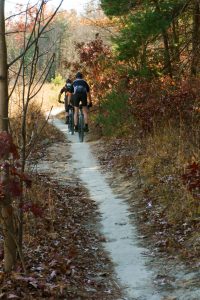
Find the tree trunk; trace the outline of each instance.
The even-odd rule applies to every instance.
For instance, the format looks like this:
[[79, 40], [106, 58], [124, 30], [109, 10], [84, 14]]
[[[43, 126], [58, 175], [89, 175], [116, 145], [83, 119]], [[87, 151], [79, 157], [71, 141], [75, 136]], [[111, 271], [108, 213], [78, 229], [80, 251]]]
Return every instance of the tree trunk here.
[[199, 66], [200, 60], [199, 56], [200, 44], [200, 1], [198, 0], [193, 0], [193, 23], [192, 42], [192, 51], [191, 70], [191, 75], [192, 75], [196, 76], [199, 70]]
[[3, 1], [0, 1], [0, 130], [3, 131], [8, 131], [8, 92], [7, 65], [7, 51], [6, 46], [5, 35], [4, 8], [4, 4], [5, 0], [1, 0]]
[[[1, 221], [3, 225], [4, 243], [4, 267], [6, 272], [10, 271], [15, 263], [16, 257], [16, 244], [14, 238], [13, 212], [11, 201], [8, 191], [7, 185], [9, 180], [9, 170], [7, 170], [1, 174], [1, 181], [5, 187], [5, 191], [4, 192], [5, 196], [4, 200], [1, 204]], [[7, 52], [5, 36], [5, 19], [4, 12], [5, 0], [1, 0], [0, 3], [0, 131], [8, 131], [8, 80], [7, 57]]]
[[169, 47], [169, 40], [168, 35], [166, 30], [162, 30], [163, 41], [164, 45], [164, 68], [170, 76], [171, 77], [173, 77], [172, 70], [170, 54]]
[[[166, 71], [170, 76], [171, 78], [173, 75], [172, 71], [171, 58], [169, 44], [169, 39], [167, 30], [163, 29], [162, 30], [162, 35], [164, 47], [164, 68]], [[157, 12], [161, 13], [161, 12], [158, 0], [154, 0], [155, 5]]]
[[178, 20], [173, 20], [172, 25], [173, 41], [173, 56], [174, 56], [173, 58], [178, 66], [180, 63], [180, 54], [179, 37], [179, 24]]

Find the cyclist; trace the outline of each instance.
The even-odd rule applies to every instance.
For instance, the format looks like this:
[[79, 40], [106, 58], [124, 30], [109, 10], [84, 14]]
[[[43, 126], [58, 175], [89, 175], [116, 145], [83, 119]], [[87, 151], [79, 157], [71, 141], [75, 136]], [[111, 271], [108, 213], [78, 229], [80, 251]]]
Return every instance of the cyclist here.
[[[88, 132], [89, 131], [88, 126], [88, 106], [91, 107], [92, 105], [91, 95], [90, 92], [90, 88], [88, 84], [83, 78], [83, 74], [80, 72], [79, 71], [76, 75], [76, 79], [74, 81], [72, 85], [73, 87], [73, 91], [74, 107], [75, 111], [74, 112], [74, 118], [75, 130], [77, 133], [78, 129], [78, 117], [79, 105], [80, 101], [82, 102], [82, 106], [83, 110], [85, 124], [84, 131]], [[87, 102], [87, 98], [89, 99], [89, 103]]]
[[73, 91], [72, 81], [69, 79], [67, 79], [66, 82], [65, 86], [62, 88], [59, 94], [58, 98], [58, 102], [61, 103], [62, 103], [60, 99], [61, 99], [61, 96], [64, 92], [65, 94], [64, 100], [66, 115], [66, 119], [65, 124], [69, 124], [69, 109], [71, 104], [73, 107], [73, 99], [72, 95]]

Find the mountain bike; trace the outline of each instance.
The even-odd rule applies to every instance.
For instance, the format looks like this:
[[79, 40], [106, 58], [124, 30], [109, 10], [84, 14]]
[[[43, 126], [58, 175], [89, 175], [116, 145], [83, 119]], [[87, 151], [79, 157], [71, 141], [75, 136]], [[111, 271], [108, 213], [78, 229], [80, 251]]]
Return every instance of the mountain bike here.
[[[73, 136], [74, 134], [74, 108], [71, 104], [70, 106], [69, 109], [69, 119], [68, 130]], [[65, 104], [65, 101], [60, 100], [59, 103], [61, 103]]]

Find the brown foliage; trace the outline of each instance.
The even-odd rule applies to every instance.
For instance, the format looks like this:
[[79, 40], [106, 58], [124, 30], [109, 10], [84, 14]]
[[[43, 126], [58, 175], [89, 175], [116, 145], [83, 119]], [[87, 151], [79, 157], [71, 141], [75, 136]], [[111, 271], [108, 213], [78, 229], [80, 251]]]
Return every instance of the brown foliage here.
[[152, 81], [142, 80], [132, 80], [130, 83], [130, 89], [129, 87], [130, 95], [130, 106], [131, 112], [144, 130], [152, 130], [154, 123], [157, 122], [164, 124], [167, 120], [167, 122], [172, 121], [179, 122], [183, 120], [187, 122], [191, 120], [198, 113], [196, 105], [198, 100], [198, 96], [200, 91], [198, 82], [193, 82], [189, 80], [175, 81], [170, 78], [166, 77], [167, 78], [156, 79]]
[[194, 162], [190, 164], [189, 163], [183, 175], [182, 176], [183, 183], [185, 184], [188, 190], [192, 193], [193, 197], [200, 200], [200, 164], [196, 162]]
[[[51, 180], [45, 175], [36, 178], [33, 184], [33, 189], [28, 191], [27, 196], [30, 200], [34, 209], [30, 209], [30, 206], [24, 207], [24, 233], [25, 244], [24, 249], [25, 261], [27, 268], [27, 274], [24, 274], [20, 264], [8, 275], [2, 272], [3, 253], [0, 247], [0, 271], [1, 297], [7, 299], [11, 298], [22, 299], [35, 299], [95, 299], [101, 299], [108, 300], [120, 298], [120, 292], [112, 278], [112, 266], [102, 247], [102, 236], [98, 234], [91, 224], [96, 222], [98, 216], [95, 203], [89, 199], [86, 191], [78, 184], [72, 186], [66, 185], [64, 186], [55, 181]], [[33, 214], [39, 216], [36, 220]]]
[[96, 102], [100, 102], [108, 91], [111, 91], [115, 85], [117, 85], [119, 78], [119, 76], [116, 71], [116, 62], [114, 62], [113, 57], [111, 50], [103, 41], [101, 37], [97, 34], [94, 40], [87, 42], [76, 43], [76, 50], [79, 57], [79, 62], [73, 63], [66, 61], [65, 62], [66, 67], [71, 69], [71, 71], [74, 75], [80, 69], [89, 83], [91, 87], [91, 91]]

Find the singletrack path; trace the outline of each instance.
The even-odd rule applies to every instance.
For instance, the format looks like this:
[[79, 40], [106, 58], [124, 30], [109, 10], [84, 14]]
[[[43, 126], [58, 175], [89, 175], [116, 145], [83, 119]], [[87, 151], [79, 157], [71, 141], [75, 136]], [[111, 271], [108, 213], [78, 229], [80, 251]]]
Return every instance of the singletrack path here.
[[[130, 221], [130, 214], [128, 204], [122, 197], [114, 193], [105, 177], [101, 172], [100, 168], [97, 161], [93, 155], [90, 147], [90, 143], [85, 142], [79, 143], [77, 134], [73, 135], [68, 134], [67, 127], [62, 121], [53, 118], [53, 124], [63, 132], [71, 145], [71, 153], [70, 167], [77, 177], [79, 177], [83, 184], [88, 190], [91, 198], [97, 202], [101, 216], [100, 221], [100, 231], [105, 238], [102, 242], [105, 248], [108, 252], [115, 266], [115, 270], [118, 281], [124, 291], [124, 299], [129, 300], [173, 300], [177, 299], [186, 300], [195, 300], [200, 299], [200, 289], [184, 287], [181, 283], [183, 281], [191, 280], [192, 276], [188, 277], [182, 268], [173, 278], [169, 276], [169, 283], [167, 286], [166, 281], [162, 286], [162, 278], [158, 277], [160, 267], [152, 268], [151, 259], [147, 249], [145, 249], [140, 245], [140, 241], [137, 235], [137, 230]], [[159, 285], [157, 281], [161, 280]]]

